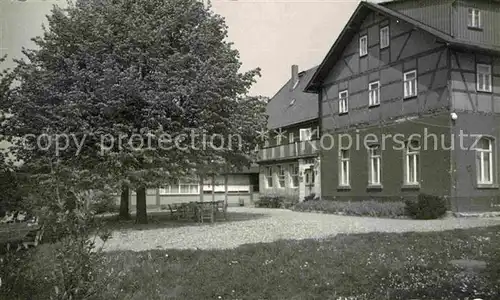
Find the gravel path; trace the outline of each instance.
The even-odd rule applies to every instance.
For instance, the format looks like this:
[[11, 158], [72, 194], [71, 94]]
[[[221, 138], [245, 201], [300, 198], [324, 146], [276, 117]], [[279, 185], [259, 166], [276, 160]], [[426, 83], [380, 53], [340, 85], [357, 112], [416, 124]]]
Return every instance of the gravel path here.
[[153, 249], [225, 249], [238, 247], [243, 244], [265, 242], [271, 242], [281, 239], [300, 239], [315, 238], [319, 239], [342, 233], [391, 232], [407, 232], [416, 231], [420, 232], [449, 230], [454, 229], [500, 225], [500, 218], [448, 218], [441, 220], [424, 221], [412, 220], [383, 219], [296, 212], [281, 209], [243, 208], [229, 208], [230, 212], [250, 214], [264, 214], [263, 217], [247, 220], [199, 226], [195, 224], [184, 226], [143, 230], [126, 230], [113, 232], [112, 238], [107, 242], [104, 248], [105, 251], [127, 250], [138, 251]]

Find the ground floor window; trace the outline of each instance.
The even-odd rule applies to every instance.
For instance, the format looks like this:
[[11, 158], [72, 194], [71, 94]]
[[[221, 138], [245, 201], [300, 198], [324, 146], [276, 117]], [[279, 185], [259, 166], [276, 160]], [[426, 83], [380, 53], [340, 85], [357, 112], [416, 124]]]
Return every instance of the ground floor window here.
[[270, 167], [266, 167], [265, 169], [265, 173], [267, 188], [272, 188], [273, 186], [272, 168]]
[[281, 188], [285, 188], [286, 180], [285, 168], [281, 165], [278, 165], [277, 167], [278, 173], [278, 179], [279, 187]]
[[405, 151], [405, 185], [419, 185], [419, 156], [420, 146], [418, 141], [411, 141], [407, 143]]
[[339, 171], [339, 185], [342, 186], [349, 186], [350, 182], [350, 172], [349, 167], [350, 169], [350, 163], [349, 150], [345, 149], [341, 149], [339, 155], [340, 166]]
[[290, 186], [293, 187], [298, 187], [299, 185], [299, 168], [298, 164], [290, 164], [289, 167], [289, 172], [291, 181], [290, 182]]
[[199, 194], [199, 183], [197, 183], [195, 179], [191, 180], [183, 180], [179, 181], [175, 184], [171, 184], [163, 187], [159, 189], [159, 193], [163, 195], [168, 194]]
[[369, 147], [369, 185], [380, 185], [381, 183], [381, 157], [380, 148], [378, 145], [374, 145]]
[[476, 148], [476, 160], [477, 180], [478, 184], [493, 184], [493, 140], [489, 138], [481, 138]]

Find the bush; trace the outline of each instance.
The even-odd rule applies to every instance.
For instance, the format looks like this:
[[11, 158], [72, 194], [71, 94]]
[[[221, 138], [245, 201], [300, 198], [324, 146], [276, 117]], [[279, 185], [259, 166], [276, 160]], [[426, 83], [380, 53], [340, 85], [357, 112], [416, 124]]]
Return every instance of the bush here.
[[115, 202], [117, 201], [115, 198], [111, 197], [104, 197], [95, 202], [91, 204], [91, 210], [95, 212], [96, 214], [111, 213], [115, 213], [119, 211], [119, 205]]
[[290, 209], [291, 208], [298, 203], [299, 203], [299, 199], [298, 196], [286, 196], [283, 203], [281, 207], [286, 209]]
[[316, 197], [315, 193], [313, 193], [309, 195], [304, 197], [304, 202], [310, 201], [313, 200], [320, 200]]
[[326, 213], [346, 215], [357, 216], [383, 217], [394, 218], [399, 218], [405, 216], [405, 204], [401, 202], [381, 202], [373, 200], [350, 202], [352, 201], [337, 201], [313, 200], [312, 201], [302, 202], [295, 205], [293, 210], [298, 211], [321, 211]]
[[3, 283], [0, 293], [0, 299], [87, 299], [92, 296], [99, 295], [100, 291], [107, 285], [103, 282], [95, 280], [102, 267], [102, 254], [92, 250], [91, 241], [77, 240], [70, 238], [65, 238], [55, 244], [44, 244], [26, 251], [10, 252], [2, 258], [0, 273]]
[[287, 199], [283, 196], [261, 196], [258, 201], [255, 202], [256, 207], [275, 208], [281, 208], [285, 206], [285, 199]]
[[437, 196], [425, 194], [419, 194], [417, 200], [411, 200], [409, 199], [405, 201], [405, 209], [406, 215], [410, 216], [411, 218], [424, 220], [437, 219], [442, 217], [446, 214], [447, 208], [446, 202], [444, 198]]

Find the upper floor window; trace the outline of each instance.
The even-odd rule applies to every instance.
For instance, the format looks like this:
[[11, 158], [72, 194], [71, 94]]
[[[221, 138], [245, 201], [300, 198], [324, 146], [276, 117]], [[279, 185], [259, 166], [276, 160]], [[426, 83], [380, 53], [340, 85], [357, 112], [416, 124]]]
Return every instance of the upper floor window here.
[[273, 186], [272, 168], [270, 167], [266, 167], [265, 169], [265, 173], [267, 188], [272, 188]]
[[277, 132], [275, 137], [276, 141], [276, 145], [278, 146], [282, 144], [282, 141], [283, 135], [281, 131], [279, 132]]
[[405, 179], [404, 181], [406, 185], [419, 185], [419, 158], [420, 146], [418, 141], [413, 140], [408, 142], [406, 146], [405, 153]]
[[479, 9], [471, 8], [469, 8], [468, 11], [468, 27], [477, 28], [481, 28], [481, 13]]
[[350, 161], [349, 150], [345, 149], [340, 149], [339, 158], [340, 163], [339, 166], [339, 185], [342, 186], [349, 186], [350, 184]]
[[348, 91], [346, 90], [339, 93], [339, 114], [348, 113]]
[[368, 39], [367, 35], [363, 35], [365, 36], [361, 36], [359, 40], [359, 52], [360, 56], [364, 56], [368, 54]]
[[369, 185], [380, 185], [381, 183], [381, 155], [380, 148], [378, 145], [374, 145], [369, 147]]
[[488, 138], [481, 138], [476, 148], [476, 160], [477, 180], [478, 184], [493, 184], [493, 140]]
[[417, 74], [416, 70], [413, 70], [408, 72], [404, 73], [404, 98], [414, 97], [417, 96]]
[[389, 26], [385, 26], [380, 29], [380, 47], [381, 49], [386, 48], [388, 47], [390, 43], [389, 30]]
[[477, 89], [478, 91], [487, 92], [492, 92], [492, 88], [491, 65], [479, 64], [477, 66]]
[[380, 103], [380, 83], [381, 82], [377, 81], [369, 84], [369, 106], [379, 105]]
[[312, 138], [312, 132], [311, 128], [301, 128], [299, 132], [300, 136], [300, 141], [310, 141]]
[[288, 141], [289, 144], [294, 143], [294, 132], [290, 132], [289, 134]]

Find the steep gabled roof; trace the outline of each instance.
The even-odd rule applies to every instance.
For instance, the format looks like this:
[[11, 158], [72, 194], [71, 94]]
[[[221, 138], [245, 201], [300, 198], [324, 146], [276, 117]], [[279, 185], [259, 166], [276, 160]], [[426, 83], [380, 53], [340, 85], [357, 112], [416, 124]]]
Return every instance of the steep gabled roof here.
[[305, 92], [313, 93], [318, 92], [319, 86], [328, 74], [342, 54], [345, 48], [355, 36], [361, 24], [368, 15], [370, 13], [374, 11], [389, 17], [398, 19], [410, 24], [416, 28], [427, 32], [451, 47], [456, 48], [469, 49], [475, 51], [489, 53], [500, 53], [500, 48], [496, 47], [472, 42], [459, 40], [443, 32], [412, 18], [382, 5], [368, 2], [361, 2], [356, 9], [344, 28], [309, 82], [304, 89]]
[[316, 71], [317, 67], [312, 68], [299, 73], [299, 81], [296, 87], [293, 89], [292, 79], [289, 79], [283, 87], [275, 94], [268, 103], [266, 108], [266, 112], [269, 117], [268, 120], [268, 129], [274, 129], [288, 126], [300, 123], [318, 118], [318, 112], [317, 97], [315, 94], [305, 93], [304, 89]]

